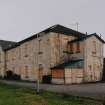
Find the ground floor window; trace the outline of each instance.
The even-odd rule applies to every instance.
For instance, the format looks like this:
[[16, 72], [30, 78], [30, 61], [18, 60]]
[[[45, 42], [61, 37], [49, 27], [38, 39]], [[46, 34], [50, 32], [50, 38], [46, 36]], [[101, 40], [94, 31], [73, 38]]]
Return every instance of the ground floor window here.
[[25, 78], [29, 78], [28, 67], [29, 66], [25, 66]]

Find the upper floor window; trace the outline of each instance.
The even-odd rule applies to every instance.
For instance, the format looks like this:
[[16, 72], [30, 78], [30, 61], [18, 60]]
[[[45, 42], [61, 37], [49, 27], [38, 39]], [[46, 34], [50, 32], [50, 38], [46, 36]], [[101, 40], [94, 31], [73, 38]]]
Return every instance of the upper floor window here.
[[92, 53], [95, 54], [96, 54], [96, 41], [93, 41], [93, 49]]
[[15, 51], [13, 49], [12, 54], [12, 60], [13, 62], [16, 58]]
[[28, 45], [26, 44], [24, 48], [25, 57], [28, 57]]
[[39, 64], [39, 70], [43, 69], [43, 65], [41, 64]]
[[70, 52], [73, 52], [74, 48], [73, 50], [73, 43], [71, 43], [70, 46]]
[[19, 59], [21, 59], [21, 48], [19, 48]]
[[80, 52], [80, 44], [79, 41], [76, 45], [76, 52]]
[[6, 60], [8, 63], [9, 59], [9, 55], [10, 54], [6, 53]]
[[90, 72], [92, 70], [92, 66], [90, 65], [88, 65]]

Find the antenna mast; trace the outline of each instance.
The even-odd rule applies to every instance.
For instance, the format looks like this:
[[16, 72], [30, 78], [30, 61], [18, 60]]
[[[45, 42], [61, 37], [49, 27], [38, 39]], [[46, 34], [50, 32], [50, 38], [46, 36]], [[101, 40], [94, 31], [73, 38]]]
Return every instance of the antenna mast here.
[[71, 26], [75, 26], [77, 31], [79, 30], [79, 23], [77, 22], [74, 24], [70, 24]]

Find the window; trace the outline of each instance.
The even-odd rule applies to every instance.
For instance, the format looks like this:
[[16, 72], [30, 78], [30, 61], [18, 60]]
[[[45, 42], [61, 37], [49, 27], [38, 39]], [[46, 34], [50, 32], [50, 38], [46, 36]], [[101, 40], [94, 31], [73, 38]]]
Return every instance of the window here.
[[21, 59], [21, 48], [19, 48], [19, 59]]
[[79, 53], [80, 53], [80, 45], [79, 41], [76, 45], [76, 52]]
[[93, 49], [92, 53], [95, 54], [96, 54], [96, 41], [93, 41]]
[[43, 69], [43, 68], [42, 64], [39, 64], [39, 70]]
[[13, 49], [12, 54], [12, 61], [14, 61], [16, 59], [15, 52]]
[[29, 78], [28, 70], [28, 66], [25, 66], [25, 78]]
[[73, 44], [71, 42], [70, 47], [70, 52], [74, 53], [73, 52]]
[[10, 54], [6, 53], [6, 60], [8, 63], [9, 59], [9, 55]]
[[28, 45], [26, 44], [24, 48], [24, 51], [25, 55], [23, 56], [28, 57], [28, 52], [27, 54], [28, 50]]
[[43, 75], [43, 65], [41, 64], [39, 64], [38, 77], [39, 80], [42, 81]]
[[42, 54], [43, 52], [41, 50], [41, 45], [42, 41], [43, 40], [39, 39], [39, 47], [38, 45], [39, 49], [38, 54]]
[[92, 68], [92, 66], [91, 65], [88, 66], [89, 68], [90, 71]]
[[98, 64], [97, 69], [98, 70], [100, 70], [100, 66]]
[[49, 45], [50, 43], [50, 39], [47, 39], [47, 43], [45, 43]]

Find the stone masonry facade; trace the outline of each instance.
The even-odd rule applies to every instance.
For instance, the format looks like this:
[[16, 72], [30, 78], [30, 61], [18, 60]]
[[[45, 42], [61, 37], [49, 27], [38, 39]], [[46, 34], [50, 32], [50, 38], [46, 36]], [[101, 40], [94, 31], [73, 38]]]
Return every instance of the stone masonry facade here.
[[[31, 37], [16, 43], [8, 45], [8, 47], [4, 49], [3, 50], [3, 46], [1, 44], [0, 51], [0, 76], [3, 77], [7, 75], [7, 71], [10, 71], [14, 73], [15, 74], [20, 76], [22, 80], [35, 81], [40, 80], [40, 83], [43, 79], [43, 76], [53, 75], [51, 73], [51, 68], [52, 68], [60, 64], [62, 64], [68, 61], [82, 59], [84, 60], [84, 65], [83, 70], [84, 72], [83, 77], [85, 82], [98, 81], [100, 81], [102, 77], [103, 69], [103, 50], [104, 40], [97, 35], [96, 34], [88, 35], [75, 31], [59, 25], [55, 25], [55, 26], [49, 28]], [[72, 53], [69, 53], [68, 55], [69, 50], [72, 50]], [[79, 50], [79, 52], [76, 51]], [[59, 29], [61, 28], [62, 30]]]

